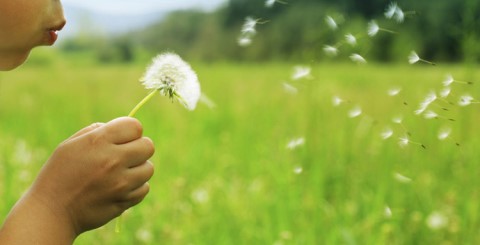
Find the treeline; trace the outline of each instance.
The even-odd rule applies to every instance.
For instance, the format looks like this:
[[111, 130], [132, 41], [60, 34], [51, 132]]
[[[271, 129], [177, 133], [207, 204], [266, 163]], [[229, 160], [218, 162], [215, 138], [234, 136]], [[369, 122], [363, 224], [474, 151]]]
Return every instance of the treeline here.
[[[385, 17], [385, 11], [391, 2], [382, 0], [279, 0], [271, 7], [266, 7], [264, 0], [230, 0], [226, 5], [211, 13], [195, 11], [185, 11], [173, 12], [161, 21], [144, 29], [122, 36], [104, 40], [102, 45], [96, 44], [98, 59], [105, 61], [128, 61], [134, 59], [136, 50], [144, 50], [150, 53], [156, 53], [168, 50], [174, 51], [187, 58], [206, 61], [223, 60], [315, 60], [331, 59], [338, 60], [347, 58], [352, 53], [359, 53], [372, 60], [385, 61], [404, 61], [410, 50], [415, 50], [425, 58], [446, 61], [479, 61], [480, 51], [480, 0], [409, 0], [399, 1], [398, 5], [403, 11], [405, 19], [401, 23]], [[238, 42], [242, 26], [248, 16], [260, 21], [256, 26], [256, 35], [252, 37], [252, 42], [249, 46], [241, 47]], [[75, 39], [65, 43], [64, 50], [74, 51], [81, 47], [85, 47], [86, 40]], [[367, 25], [374, 19], [380, 28], [378, 34], [372, 37], [367, 35]], [[328, 57], [324, 52], [325, 45], [337, 47], [340, 53], [334, 58]], [[357, 37], [357, 45], [345, 45], [345, 37], [348, 33]], [[331, 28], [326, 22], [327, 15], [337, 23], [337, 29]]]

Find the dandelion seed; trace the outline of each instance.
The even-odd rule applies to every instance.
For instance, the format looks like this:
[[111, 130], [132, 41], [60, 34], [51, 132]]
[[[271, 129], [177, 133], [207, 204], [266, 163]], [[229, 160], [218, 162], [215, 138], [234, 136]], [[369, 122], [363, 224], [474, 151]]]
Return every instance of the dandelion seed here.
[[200, 97], [199, 102], [200, 102], [205, 105], [210, 109], [214, 109], [217, 105], [206, 95], [203, 92]]
[[398, 95], [401, 91], [401, 88], [395, 87], [397, 88], [392, 88], [387, 91], [388, 95], [393, 97], [394, 96]]
[[247, 17], [246, 17], [245, 21], [241, 29], [241, 33], [245, 35], [255, 35], [256, 33], [256, 26], [259, 22], [260, 21], [249, 16]]
[[401, 183], [405, 183], [404, 184], [412, 182], [412, 179], [403, 175], [399, 173], [394, 173], [394, 179]]
[[333, 106], [335, 106], [335, 107], [340, 105], [344, 102], [343, 101], [340, 97], [336, 96], [333, 96], [332, 101]]
[[445, 127], [441, 129], [438, 134], [438, 139], [442, 141], [446, 139], [450, 136], [451, 132], [451, 128], [447, 127]]
[[452, 83], [469, 84], [473, 84], [472, 82], [468, 82], [455, 80], [451, 74], [448, 74], [443, 82], [443, 85], [447, 87], [451, 85]]
[[339, 27], [338, 26], [335, 20], [330, 16], [326, 16], [325, 20], [330, 29], [335, 30]]
[[300, 166], [296, 166], [293, 170], [294, 173], [298, 175], [302, 173], [303, 172], [303, 168]]
[[381, 133], [381, 138], [385, 140], [389, 138], [393, 135], [394, 132], [393, 131], [390, 127], [388, 127], [384, 129]]
[[405, 14], [402, 10], [402, 9], [397, 6], [396, 10], [395, 11], [395, 20], [397, 23], [401, 23], [403, 22], [405, 18]]
[[411, 51], [410, 55], [408, 56], [408, 60], [410, 64], [414, 64], [420, 61], [431, 65], [436, 65], [435, 63], [422, 59], [421, 59], [415, 51]]
[[451, 92], [451, 88], [449, 87], [447, 87], [443, 89], [439, 92], [440, 97], [443, 98], [447, 98]]
[[442, 213], [437, 211], [433, 211], [427, 218], [426, 221], [426, 225], [432, 230], [439, 230], [447, 227], [449, 222], [448, 217], [447, 217]]
[[292, 85], [288, 83], [284, 82], [283, 85], [284, 91], [290, 94], [296, 94], [298, 93], [298, 89]]
[[209, 193], [206, 189], [200, 188], [198, 188], [192, 192], [191, 197], [194, 202], [198, 204], [206, 204], [209, 200]]
[[471, 95], [467, 94], [466, 94], [462, 96], [461, 96], [459, 100], [458, 105], [464, 107], [470, 105], [474, 103], [480, 103], [480, 102], [474, 99]]
[[361, 115], [362, 114], [362, 110], [360, 106], [357, 106], [355, 107], [349, 111], [348, 116], [351, 118], [355, 118]]
[[392, 217], [392, 211], [390, 207], [389, 206], [385, 206], [384, 211], [384, 216], [389, 219], [390, 218]]
[[287, 143], [287, 144], [286, 148], [290, 150], [296, 149], [297, 148], [305, 144], [305, 138], [301, 137], [299, 138], [293, 139]]
[[397, 116], [392, 118], [392, 122], [396, 123], [397, 124], [402, 124], [402, 120], [403, 120], [402, 116]]
[[355, 53], [351, 55], [350, 58], [352, 61], [358, 64], [365, 64], [368, 62], [360, 55]]
[[278, 0], [266, 0], [265, 5], [265, 7], [269, 8], [273, 7], [275, 3], [286, 4], [288, 3]]
[[423, 113], [429, 106], [432, 103], [437, 99], [437, 97], [436, 93], [432, 91], [432, 92], [429, 93], [424, 100], [420, 105], [419, 110], [418, 108], [415, 112], [415, 114], [419, 115]]
[[357, 38], [352, 34], [348, 33], [350, 34], [346, 34], [345, 37], [346, 42], [352, 46], [356, 46], [357, 42]]
[[332, 57], [337, 56], [338, 52], [338, 49], [336, 47], [328, 45], [325, 45], [323, 49], [325, 53], [326, 55], [327, 53], [327, 55]]
[[427, 110], [429, 111], [426, 111], [424, 115], [425, 119], [432, 119], [440, 117], [438, 115], [438, 114], [431, 110]]
[[238, 45], [242, 47], [246, 47], [251, 45], [252, 43], [252, 38], [247, 36], [241, 36], [237, 41]]
[[149, 230], [145, 228], [140, 228], [142, 229], [138, 229], [135, 235], [138, 240], [145, 243], [149, 243], [152, 242], [153, 238], [152, 232]]
[[311, 68], [306, 66], [295, 66], [294, 69], [294, 71], [291, 77], [293, 81], [294, 80], [298, 80], [306, 78], [311, 78]]
[[197, 75], [192, 69], [189, 64], [184, 61], [177, 55], [173, 53], [165, 53], [155, 57], [151, 65], [147, 69], [144, 75], [140, 80], [146, 89], [153, 90], [151, 94], [144, 99], [130, 114], [132, 117], [136, 112], [146, 101], [150, 99], [153, 95], [157, 91], [173, 100], [177, 100], [189, 110], [194, 110], [201, 94], [200, 90], [200, 86]]
[[410, 142], [408, 136], [403, 136], [405, 137], [400, 137], [398, 142], [399, 144], [402, 148], [407, 146]]
[[384, 14], [386, 18], [390, 19], [393, 18], [398, 7], [396, 2], [391, 2], [388, 6]]
[[382, 31], [391, 33], [395, 33], [396, 32], [387, 29], [381, 28], [380, 27], [376, 22], [375, 20], [371, 20], [368, 24], [368, 27], [367, 32], [370, 37], [373, 37], [378, 34], [379, 31]]

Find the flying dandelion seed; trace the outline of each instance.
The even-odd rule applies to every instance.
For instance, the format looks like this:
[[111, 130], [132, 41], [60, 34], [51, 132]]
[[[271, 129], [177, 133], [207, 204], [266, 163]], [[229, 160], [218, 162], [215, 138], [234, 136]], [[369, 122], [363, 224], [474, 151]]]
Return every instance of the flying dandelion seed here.
[[447, 227], [449, 222], [448, 217], [443, 214], [443, 213], [437, 211], [433, 211], [427, 218], [426, 221], [426, 225], [432, 230], [439, 230]]
[[323, 52], [324, 50], [325, 54], [332, 57], [337, 56], [338, 52], [338, 48], [334, 47], [335, 46], [326, 45], [323, 48]]
[[339, 27], [338, 26], [335, 20], [330, 16], [326, 16], [325, 20], [330, 29], [335, 30]]
[[290, 94], [294, 94], [293, 95], [298, 93], [298, 89], [292, 85], [288, 83], [284, 82], [283, 85], [284, 91]]
[[471, 95], [467, 94], [466, 94], [462, 96], [461, 96], [458, 102], [458, 105], [464, 107], [470, 105], [474, 103], [479, 103], [479, 101], [475, 100]]
[[440, 91], [439, 94], [441, 98], [446, 98], [450, 95], [451, 91], [451, 88], [450, 87], [446, 87]]
[[349, 111], [348, 116], [351, 118], [355, 118], [361, 115], [362, 114], [362, 110], [360, 106], [355, 106], [354, 108]]
[[429, 106], [432, 103], [437, 99], [437, 97], [436, 93], [432, 91], [426, 97], [420, 104], [419, 109], [418, 108], [415, 112], [416, 115], [419, 115], [423, 113]]
[[442, 141], [448, 138], [449, 138], [449, 137], [451, 133], [451, 128], [449, 127], [445, 127], [441, 129], [438, 134], [438, 139]]
[[385, 206], [384, 210], [384, 214], [385, 218], [389, 218], [388, 219], [392, 218], [393, 215], [392, 212], [391, 208], [389, 206]]
[[237, 42], [239, 46], [244, 47], [250, 46], [252, 43], [253, 42], [251, 37], [247, 36], [242, 36], [238, 38]]
[[305, 139], [304, 137], [300, 137], [300, 138], [293, 139], [287, 143], [287, 144], [286, 148], [290, 150], [292, 150], [304, 145], [305, 143]]
[[408, 57], [408, 60], [410, 64], [414, 64], [420, 61], [434, 66], [436, 65], [435, 63], [422, 59], [421, 59], [415, 51], [411, 51], [411, 52]]
[[294, 173], [298, 175], [302, 173], [303, 172], [303, 168], [300, 166], [296, 166], [293, 170]]
[[295, 66], [294, 69], [294, 71], [291, 77], [292, 80], [296, 80], [305, 79], [311, 78], [311, 68], [306, 66]]
[[345, 39], [348, 44], [352, 46], [356, 46], [357, 44], [357, 38], [352, 34], [350, 33], [345, 35]]
[[384, 14], [387, 19], [389, 19], [393, 18], [398, 7], [397, 3], [395, 2], [391, 2], [388, 6]]
[[380, 28], [380, 27], [375, 20], [371, 20], [368, 24], [367, 32], [370, 37], [373, 37], [378, 34], [379, 31], [382, 31], [391, 33], [395, 33], [394, 31], [382, 28]]
[[406, 184], [412, 182], [412, 179], [403, 175], [399, 173], [394, 173], [394, 179], [399, 182], [402, 183]]
[[389, 138], [393, 135], [394, 132], [393, 131], [390, 127], [388, 127], [384, 129], [381, 133], [381, 137], [384, 141], [385, 140]]
[[342, 104], [344, 102], [342, 98], [341, 100], [341, 98], [337, 96], [333, 96], [332, 101], [333, 106], [337, 107], [338, 106]]
[[387, 93], [388, 95], [393, 97], [394, 96], [398, 95], [401, 91], [401, 88], [395, 87], [396, 88], [392, 88], [387, 91]]
[[410, 142], [409, 138], [407, 137], [409, 136], [402, 136], [404, 137], [400, 137], [398, 142], [400, 147], [402, 147], [402, 148], [407, 146]]
[[403, 22], [405, 18], [405, 14], [400, 7], [397, 6], [396, 11], [395, 9], [395, 14], [394, 18], [397, 23], [401, 23]]
[[403, 118], [402, 116], [396, 116], [392, 118], [392, 122], [398, 124], [402, 124]]
[[439, 115], [433, 111], [431, 110], [429, 110], [424, 113], [424, 118], [427, 119], [435, 119], [439, 117]]
[[265, 5], [265, 7], [270, 8], [272, 8], [273, 7], [275, 3], [283, 4], [287, 4], [288, 3], [278, 0], [266, 0]]
[[259, 22], [260, 21], [249, 16], [247, 17], [246, 17], [245, 21], [241, 29], [241, 33], [245, 35], [255, 35], [256, 33], [256, 26]]
[[350, 59], [354, 62], [358, 64], [366, 64], [367, 62], [362, 56], [356, 53], [355, 53], [351, 55], [350, 54]]
[[473, 82], [469, 82], [456, 80], [454, 78], [451, 74], [448, 74], [443, 82], [443, 84], [446, 88], [447, 87], [454, 83], [467, 84], [471, 85], [472, 83], [473, 85]]

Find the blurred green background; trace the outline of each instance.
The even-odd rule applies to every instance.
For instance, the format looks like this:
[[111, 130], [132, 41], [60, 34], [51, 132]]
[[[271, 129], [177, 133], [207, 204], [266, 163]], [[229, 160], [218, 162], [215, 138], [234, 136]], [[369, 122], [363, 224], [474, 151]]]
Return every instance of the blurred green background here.
[[[200, 102], [196, 111], [190, 112], [160, 95], [140, 110], [137, 116], [144, 126], [146, 135], [155, 141], [156, 153], [152, 159], [157, 170], [151, 181], [151, 192], [145, 201], [125, 214], [121, 234], [114, 233], [114, 222], [79, 237], [75, 244], [474, 244], [480, 243], [479, 143], [478, 133], [480, 87], [479, 50], [480, 3], [476, 1], [403, 1], [397, 3], [404, 11], [416, 11], [401, 24], [385, 18], [384, 13], [389, 1], [292, 1], [265, 9], [264, 2], [232, 0], [213, 12], [187, 11], [173, 12], [157, 23], [125, 34], [91, 36], [80, 33], [62, 40], [56, 48], [40, 48], [34, 51], [26, 64], [15, 71], [0, 74], [0, 180], [0, 217], [4, 218], [12, 206], [34, 179], [39, 169], [59, 143], [79, 129], [94, 122], [104, 122], [126, 114], [147, 94], [138, 81], [153, 56], [160, 52], [174, 51], [190, 62], [199, 77], [206, 100]], [[269, 22], [258, 25], [252, 45], [240, 48], [237, 43], [241, 27], [248, 15]], [[357, 47], [341, 46], [337, 57], [329, 57], [323, 53], [323, 46], [339, 44], [349, 32], [359, 37]], [[433, 120], [414, 113], [432, 90], [437, 97], [427, 109], [439, 114]], [[367, 23], [373, 19], [382, 27], [394, 30], [396, 34], [380, 32], [374, 37], [367, 37]], [[411, 50], [416, 50], [421, 57], [438, 63], [434, 66], [423, 64], [408, 65], [407, 58]], [[449, 74], [455, 78], [449, 95], [441, 99], [442, 84]], [[351, 53], [360, 53], [368, 60], [367, 64], [355, 64], [348, 59]], [[298, 65], [309, 71], [309, 76], [298, 79], [292, 78]], [[329, 15], [338, 22], [338, 30], [330, 29], [324, 20]], [[445, 128], [452, 130], [446, 139], [438, 140], [439, 133]], [[458, 105], [466, 94], [473, 97], [468, 106]], [[402, 148], [398, 142], [406, 136], [411, 141]], [[383, 140], [385, 129], [391, 129], [392, 135]]]

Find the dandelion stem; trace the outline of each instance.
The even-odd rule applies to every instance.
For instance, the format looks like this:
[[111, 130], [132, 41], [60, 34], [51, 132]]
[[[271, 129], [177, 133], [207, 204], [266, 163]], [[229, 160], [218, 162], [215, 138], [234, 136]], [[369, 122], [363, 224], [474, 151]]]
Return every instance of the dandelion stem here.
[[425, 63], [429, 64], [433, 66], [436, 66], [436, 64], [432, 62], [422, 59], [418, 59], [421, 61]]
[[142, 101], [140, 101], [128, 115], [128, 117], [133, 117], [140, 108], [147, 102], [156, 94], [157, 90], [154, 90], [146, 96]]
[[379, 28], [379, 30], [390, 33], [395, 34], [397, 34], [397, 32], [387, 29], [381, 28]]

